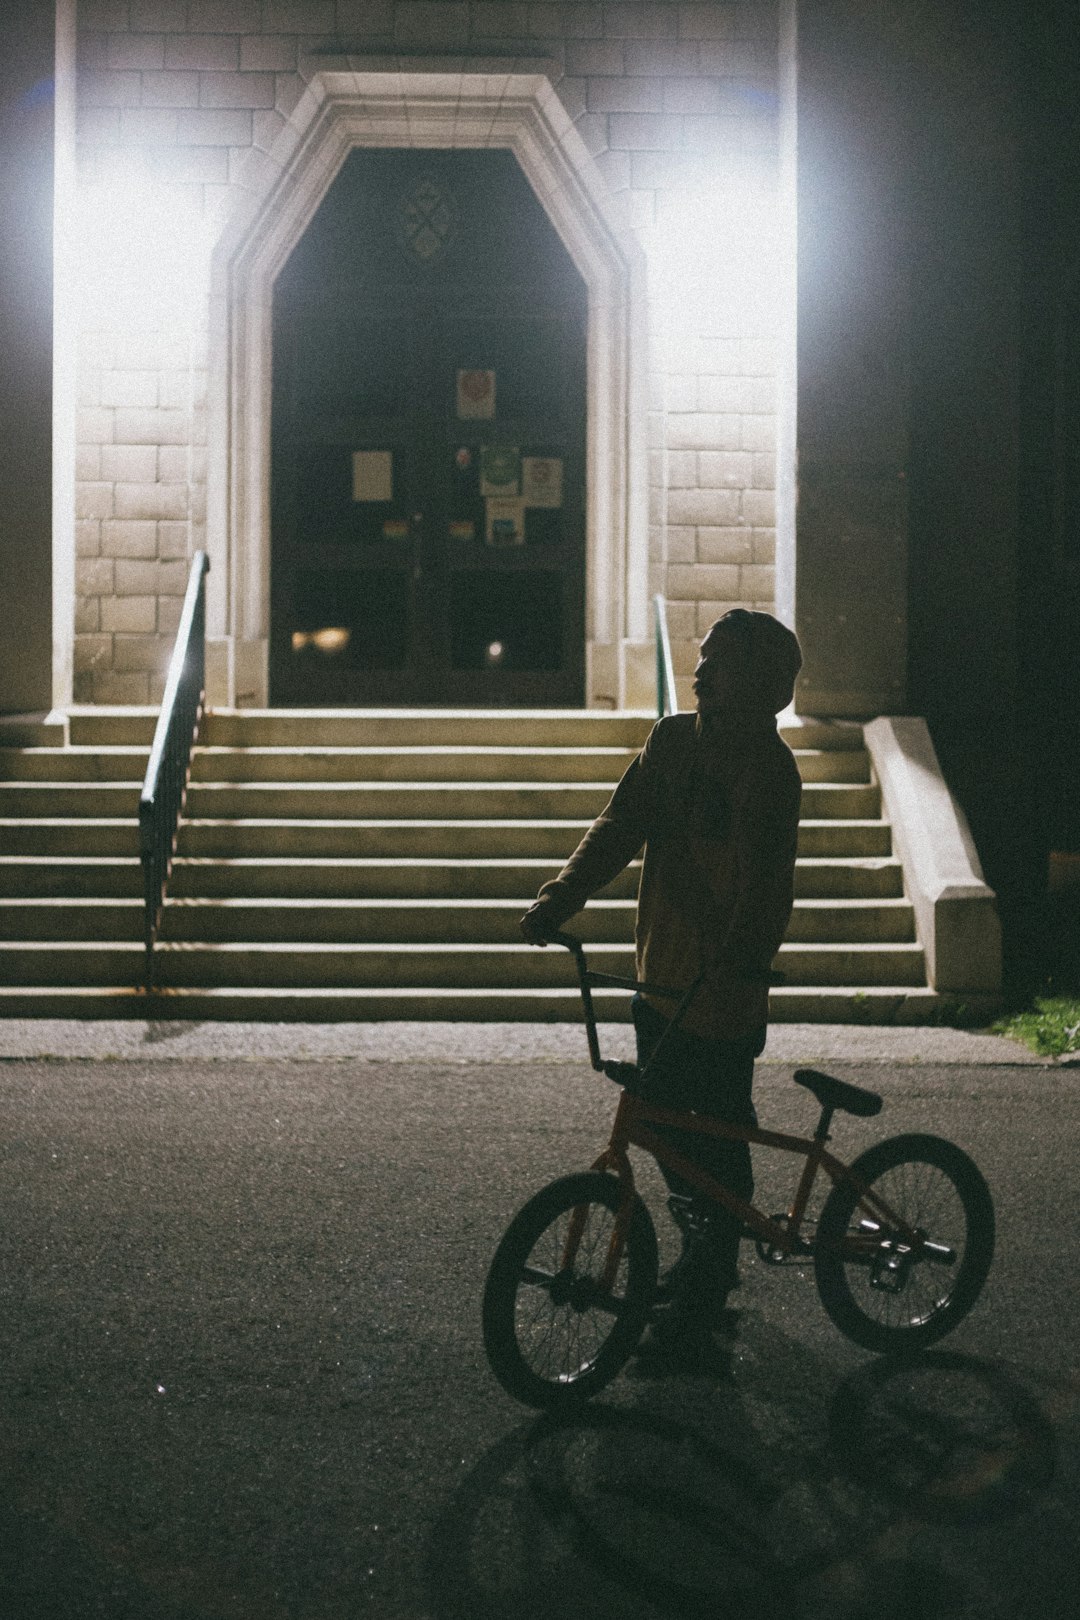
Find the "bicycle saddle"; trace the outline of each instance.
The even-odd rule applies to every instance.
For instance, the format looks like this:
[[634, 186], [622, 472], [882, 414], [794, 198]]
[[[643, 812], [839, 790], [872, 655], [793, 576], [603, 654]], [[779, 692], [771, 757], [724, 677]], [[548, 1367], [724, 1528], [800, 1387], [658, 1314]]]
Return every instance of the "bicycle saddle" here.
[[880, 1095], [812, 1069], [800, 1069], [793, 1074], [794, 1081], [812, 1092], [824, 1106], [865, 1117], [876, 1115], [883, 1108], [883, 1100]]

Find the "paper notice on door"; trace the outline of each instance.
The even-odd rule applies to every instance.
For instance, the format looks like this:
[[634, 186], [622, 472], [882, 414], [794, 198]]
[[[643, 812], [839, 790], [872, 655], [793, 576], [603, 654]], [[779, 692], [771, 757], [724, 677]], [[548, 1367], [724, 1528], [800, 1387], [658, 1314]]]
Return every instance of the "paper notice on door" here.
[[563, 497], [563, 462], [561, 458], [525, 456], [522, 460], [522, 497], [527, 506], [543, 508], [561, 508]]
[[497, 498], [486, 499], [486, 524], [485, 537], [487, 545], [494, 547], [519, 546], [524, 544], [524, 502], [519, 498]]
[[390, 502], [393, 497], [392, 451], [379, 450], [354, 451], [352, 458], [352, 497], [355, 502]]
[[461, 419], [482, 420], [495, 418], [495, 391], [496, 375], [494, 370], [457, 370], [456, 405], [457, 417]]
[[480, 494], [486, 497], [504, 497], [520, 495], [521, 459], [520, 451], [517, 447], [497, 446], [481, 447]]

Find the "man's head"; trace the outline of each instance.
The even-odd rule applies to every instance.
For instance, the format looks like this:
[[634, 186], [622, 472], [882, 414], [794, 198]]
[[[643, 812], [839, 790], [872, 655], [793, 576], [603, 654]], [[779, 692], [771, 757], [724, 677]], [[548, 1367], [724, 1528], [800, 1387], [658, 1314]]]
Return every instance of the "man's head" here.
[[693, 683], [698, 712], [704, 716], [736, 714], [776, 714], [792, 701], [795, 680], [802, 663], [801, 649], [793, 632], [768, 613], [734, 608], [713, 624], [702, 641]]

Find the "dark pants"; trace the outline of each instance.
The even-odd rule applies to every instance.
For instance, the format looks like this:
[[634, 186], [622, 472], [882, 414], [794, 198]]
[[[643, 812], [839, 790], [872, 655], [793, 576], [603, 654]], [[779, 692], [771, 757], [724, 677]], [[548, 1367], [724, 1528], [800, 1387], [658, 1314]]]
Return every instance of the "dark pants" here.
[[[765, 1046], [765, 1026], [748, 1036], [727, 1040], [708, 1040], [677, 1028], [670, 1033], [655, 1067], [646, 1076], [640, 1093], [655, 1106], [712, 1115], [738, 1125], [756, 1126], [757, 1118], [751, 1099], [754, 1062]], [[745, 1201], [751, 1200], [754, 1186], [749, 1145], [659, 1125], [655, 1131], [670, 1141], [672, 1146]], [[671, 1193], [690, 1198], [709, 1213], [710, 1246], [733, 1274], [737, 1260], [740, 1224], [735, 1217], [707, 1202], [681, 1175], [660, 1166]], [[632, 1005], [640, 1068], [644, 1066], [670, 1022], [638, 995]]]

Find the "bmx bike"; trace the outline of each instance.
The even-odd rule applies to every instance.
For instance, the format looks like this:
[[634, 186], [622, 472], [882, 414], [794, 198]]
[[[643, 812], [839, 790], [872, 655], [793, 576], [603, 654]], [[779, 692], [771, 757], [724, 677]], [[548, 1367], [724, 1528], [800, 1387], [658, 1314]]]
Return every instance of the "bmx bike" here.
[[[821, 1104], [818, 1122], [811, 1138], [731, 1124], [714, 1117], [653, 1106], [640, 1093], [667, 1033], [644, 1066], [601, 1058], [591, 988], [605, 984], [680, 1000], [670, 1027], [676, 1027], [701, 981], [683, 993], [588, 969], [580, 941], [560, 933], [551, 941], [572, 951], [577, 969], [592, 1067], [623, 1087], [609, 1141], [588, 1171], [559, 1178], [533, 1196], [515, 1216], [495, 1251], [483, 1295], [482, 1317], [485, 1351], [496, 1378], [512, 1396], [537, 1409], [589, 1398], [613, 1380], [632, 1354], [652, 1312], [658, 1276], [658, 1246], [652, 1218], [636, 1189], [628, 1148], [642, 1148], [693, 1185], [699, 1195], [734, 1214], [764, 1262], [810, 1261], [823, 1309], [842, 1333], [866, 1350], [895, 1355], [921, 1351], [953, 1329], [974, 1305], [988, 1276], [994, 1250], [994, 1208], [989, 1188], [974, 1162], [960, 1147], [934, 1135], [909, 1133], [882, 1140], [847, 1165], [826, 1148], [835, 1112], [871, 1118], [884, 1106], [879, 1094], [812, 1069], [799, 1069], [792, 1078]], [[787, 1212], [768, 1216], [712, 1178], [655, 1130], [661, 1125], [792, 1153], [803, 1165]], [[816, 1222], [806, 1213], [819, 1171], [832, 1181]]]

